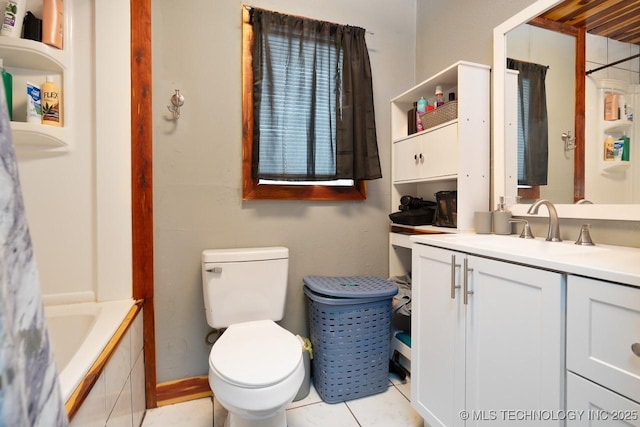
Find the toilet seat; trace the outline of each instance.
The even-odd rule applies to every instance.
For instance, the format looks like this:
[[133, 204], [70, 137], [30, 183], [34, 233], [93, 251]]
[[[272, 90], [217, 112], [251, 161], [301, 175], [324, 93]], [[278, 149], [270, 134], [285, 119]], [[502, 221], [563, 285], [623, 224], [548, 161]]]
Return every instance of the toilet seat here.
[[213, 345], [209, 359], [210, 367], [215, 370], [220, 377], [229, 383], [243, 387], [254, 388], [267, 387], [280, 382], [292, 374], [299, 365], [302, 358], [302, 346], [297, 337], [271, 320], [259, 320], [231, 325]]

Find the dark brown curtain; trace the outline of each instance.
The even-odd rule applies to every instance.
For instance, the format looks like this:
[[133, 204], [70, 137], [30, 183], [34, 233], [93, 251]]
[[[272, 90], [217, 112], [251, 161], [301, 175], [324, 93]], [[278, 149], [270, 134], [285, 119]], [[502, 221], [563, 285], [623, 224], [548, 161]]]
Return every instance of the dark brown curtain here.
[[522, 141], [523, 156], [519, 161], [518, 184], [530, 186], [547, 185], [548, 165], [548, 124], [545, 80], [548, 67], [543, 65], [507, 58], [507, 68], [519, 71], [518, 78], [518, 132]]
[[344, 27], [341, 43], [343, 55], [342, 90], [342, 109], [338, 122], [337, 145], [337, 176], [343, 178], [350, 178], [358, 180], [366, 180], [382, 178], [378, 152], [373, 98], [372, 79], [369, 57], [365, 39], [365, 29], [353, 27]]
[[252, 8], [251, 19], [254, 34], [253, 55], [254, 132], [252, 170], [254, 178], [309, 181], [339, 179], [369, 180], [381, 177], [376, 137], [371, 72], [364, 29], [336, 24]]

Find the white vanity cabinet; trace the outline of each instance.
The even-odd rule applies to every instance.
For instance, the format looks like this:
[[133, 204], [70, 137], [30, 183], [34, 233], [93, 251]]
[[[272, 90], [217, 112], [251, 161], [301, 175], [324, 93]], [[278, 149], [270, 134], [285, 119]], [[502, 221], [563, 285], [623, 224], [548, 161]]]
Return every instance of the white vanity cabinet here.
[[[518, 411], [537, 410], [558, 411], [564, 407], [564, 313], [565, 275], [548, 271], [421, 244], [414, 244], [412, 250], [413, 287], [412, 334], [412, 364], [411, 403], [430, 426], [513, 425]], [[544, 425], [561, 425], [561, 421], [549, 421]]]
[[[591, 411], [587, 414], [590, 418], [608, 421], [616, 421], [621, 425], [640, 425], [640, 288], [571, 275], [569, 275], [567, 297], [567, 409]], [[572, 425], [581, 425], [585, 420], [577, 419], [567, 424]]]

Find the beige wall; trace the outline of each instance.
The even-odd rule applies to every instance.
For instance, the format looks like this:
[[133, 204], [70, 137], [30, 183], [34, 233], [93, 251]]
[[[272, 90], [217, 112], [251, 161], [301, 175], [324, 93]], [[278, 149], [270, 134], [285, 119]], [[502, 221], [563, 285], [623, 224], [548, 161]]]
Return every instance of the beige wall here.
[[[295, 1], [255, 0], [252, 5], [339, 23], [361, 26], [374, 33], [367, 36], [373, 75], [377, 132], [384, 178], [369, 183], [367, 201], [356, 202], [242, 201], [241, 194], [241, 2], [193, 0], [188, 2], [153, 1], [154, 187], [156, 331], [158, 382], [208, 373], [207, 357], [210, 348], [204, 341], [209, 328], [205, 320], [200, 271], [201, 250], [208, 248], [284, 245], [291, 249], [287, 307], [282, 325], [297, 334], [307, 334], [306, 311], [301, 279], [306, 275], [375, 275], [387, 277], [388, 268], [390, 137], [389, 100], [414, 84], [415, 32], [415, 0], [372, 2], [363, 0]], [[180, 89], [185, 98], [182, 116], [178, 122], [169, 121], [167, 107], [174, 89]]]
[[[375, 34], [367, 36], [373, 70], [377, 129], [384, 178], [370, 183], [366, 202], [297, 202], [241, 201], [241, 112], [240, 97], [241, 1], [211, 2], [200, 0], [181, 2], [153, 1], [154, 185], [156, 326], [158, 381], [206, 374], [209, 347], [203, 340], [209, 330], [204, 317], [200, 271], [200, 253], [204, 248], [286, 245], [291, 251], [287, 310], [282, 324], [295, 333], [307, 334], [307, 326], [301, 278], [310, 274], [334, 275], [369, 274], [386, 276], [388, 269], [388, 221], [390, 190], [389, 100], [418, 82], [461, 59], [491, 65], [493, 28], [534, 1], [530, 0], [463, 1], [439, 0], [407, 0], [384, 2], [330, 0], [321, 2], [264, 0], [253, 2], [254, 6], [364, 27]], [[593, 222], [592, 235], [596, 241], [639, 245], [640, 223]], [[182, 117], [177, 123], [169, 120], [166, 106], [176, 87], [186, 96]], [[562, 221], [562, 234], [567, 239], [577, 237], [580, 221]], [[534, 221], [534, 231], [539, 237], [545, 234], [547, 221]]]
[[493, 28], [534, 2], [534, 0], [419, 0], [417, 4], [417, 23], [416, 42], [417, 46], [416, 67], [417, 81], [421, 81], [459, 60], [463, 59], [469, 61], [492, 65]]

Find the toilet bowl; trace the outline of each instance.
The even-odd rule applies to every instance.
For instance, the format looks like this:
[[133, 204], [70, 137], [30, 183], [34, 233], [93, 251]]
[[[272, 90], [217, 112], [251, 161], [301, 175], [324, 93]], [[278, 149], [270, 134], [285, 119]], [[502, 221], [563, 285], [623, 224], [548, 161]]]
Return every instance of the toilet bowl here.
[[287, 405], [293, 401], [305, 377], [302, 348], [297, 337], [271, 320], [257, 320], [230, 325], [213, 346], [209, 358], [209, 382], [215, 397], [229, 413], [225, 426], [232, 427], [286, 427], [285, 409]]
[[264, 247], [256, 248], [205, 249], [202, 254], [202, 269], [203, 291], [207, 323], [213, 328], [226, 329], [212, 347], [209, 358], [209, 383], [215, 397], [229, 414], [225, 423], [226, 427], [286, 427], [285, 408], [296, 396], [305, 376], [302, 344], [296, 336], [275, 323], [283, 318], [287, 292], [289, 252], [287, 247]]

